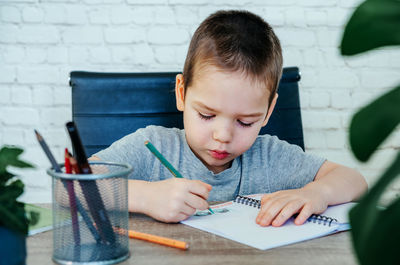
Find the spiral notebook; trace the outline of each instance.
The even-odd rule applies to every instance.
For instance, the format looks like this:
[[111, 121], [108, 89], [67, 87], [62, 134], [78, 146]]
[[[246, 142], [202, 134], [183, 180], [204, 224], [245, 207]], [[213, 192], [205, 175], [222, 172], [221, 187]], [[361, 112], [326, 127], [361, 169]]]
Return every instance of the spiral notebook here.
[[233, 201], [212, 206], [211, 207], [216, 214], [211, 214], [207, 211], [200, 211], [180, 223], [205, 231], [224, 237], [261, 250], [265, 250], [320, 237], [341, 231], [351, 229], [348, 220], [348, 212], [356, 203], [348, 203], [329, 207], [322, 215], [313, 215], [302, 225], [295, 225], [293, 217], [280, 227], [262, 227], [255, 223], [255, 220], [261, 205], [260, 195], [252, 197], [239, 196]]

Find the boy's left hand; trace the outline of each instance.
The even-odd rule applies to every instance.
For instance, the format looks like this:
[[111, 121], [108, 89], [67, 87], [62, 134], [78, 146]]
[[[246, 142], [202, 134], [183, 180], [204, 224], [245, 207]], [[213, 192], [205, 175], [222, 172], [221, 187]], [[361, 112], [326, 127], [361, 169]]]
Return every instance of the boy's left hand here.
[[262, 226], [281, 226], [290, 218], [295, 214], [299, 213], [295, 220], [295, 224], [300, 225], [304, 223], [312, 214], [317, 213], [315, 214], [323, 213], [327, 208], [328, 204], [321, 191], [317, 189], [311, 183], [300, 189], [286, 190], [280, 191], [264, 195], [261, 201], [261, 209], [256, 219], [256, 223]]

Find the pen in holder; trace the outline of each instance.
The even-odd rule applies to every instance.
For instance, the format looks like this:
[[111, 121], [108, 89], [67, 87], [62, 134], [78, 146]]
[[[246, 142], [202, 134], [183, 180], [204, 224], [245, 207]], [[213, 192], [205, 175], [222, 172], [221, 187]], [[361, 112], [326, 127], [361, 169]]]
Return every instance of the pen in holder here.
[[[129, 227], [128, 198], [128, 175], [133, 171], [129, 165], [102, 161], [89, 161], [92, 174], [66, 174], [64, 170], [57, 172], [52, 168], [46, 171], [52, 177], [53, 213], [53, 260], [60, 264], [112, 264], [120, 262], [129, 257], [129, 242], [128, 231]], [[90, 208], [96, 206], [96, 211]], [[77, 204], [72, 206], [71, 201]], [[87, 201], [90, 196], [91, 200]]]

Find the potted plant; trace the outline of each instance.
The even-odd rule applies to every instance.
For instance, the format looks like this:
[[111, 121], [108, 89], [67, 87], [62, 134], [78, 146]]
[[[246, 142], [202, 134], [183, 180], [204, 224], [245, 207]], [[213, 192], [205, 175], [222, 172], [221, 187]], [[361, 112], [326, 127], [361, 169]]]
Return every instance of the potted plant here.
[[[400, 198], [394, 199], [385, 208], [379, 207], [378, 203], [386, 189], [400, 173], [400, 152], [398, 152], [393, 162], [370, 190], [350, 212], [350, 220], [352, 228], [352, 237], [353, 245], [359, 261], [361, 265], [380, 264], [400, 264], [398, 241], [400, 237]], [[341, 55], [350, 55], [359, 54], [379, 47], [400, 45], [400, 0], [367, 0], [359, 5], [355, 10], [345, 28], [341, 45]], [[400, 121], [400, 85], [399, 85], [361, 109], [353, 116], [350, 126], [350, 145], [355, 156], [361, 161], [366, 162], [378, 147], [397, 126]]]
[[25, 264], [26, 254], [26, 242], [25, 238], [28, 232], [28, 227], [29, 223], [35, 224], [38, 219], [38, 214], [31, 212], [26, 212], [24, 208], [24, 203], [18, 202], [17, 198], [23, 193], [24, 185], [21, 180], [17, 179], [15, 175], [6, 170], [8, 167], [27, 168], [32, 168], [32, 165], [19, 159], [19, 155], [24, 151], [20, 148], [3, 146], [0, 150], [0, 258], [1, 264], [13, 265], [16, 264]]

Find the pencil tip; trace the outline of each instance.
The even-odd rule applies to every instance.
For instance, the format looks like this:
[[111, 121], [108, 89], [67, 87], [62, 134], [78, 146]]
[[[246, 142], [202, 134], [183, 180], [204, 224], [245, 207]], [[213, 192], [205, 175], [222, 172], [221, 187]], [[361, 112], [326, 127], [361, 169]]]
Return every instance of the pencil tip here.
[[147, 140], [143, 143], [146, 145], [150, 142]]
[[39, 132], [35, 129], [34, 129], [37, 139], [40, 140], [42, 139], [42, 137]]

